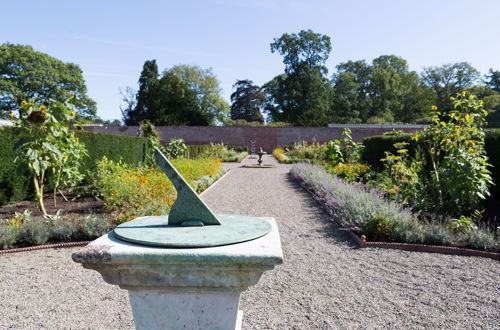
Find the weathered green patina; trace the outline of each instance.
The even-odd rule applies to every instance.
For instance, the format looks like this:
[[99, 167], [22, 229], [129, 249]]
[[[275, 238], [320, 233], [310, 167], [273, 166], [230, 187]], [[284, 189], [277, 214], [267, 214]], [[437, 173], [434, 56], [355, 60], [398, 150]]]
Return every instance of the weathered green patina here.
[[151, 246], [182, 248], [195, 248], [221, 246], [248, 241], [264, 236], [271, 231], [271, 225], [266, 221], [260, 218], [236, 215], [215, 215], [199, 197], [175, 168], [157, 148], [155, 154], [157, 163], [172, 182], [177, 191], [177, 198], [170, 211], [169, 216], [152, 216], [139, 218], [120, 225], [113, 231], [118, 239], [134, 243]]

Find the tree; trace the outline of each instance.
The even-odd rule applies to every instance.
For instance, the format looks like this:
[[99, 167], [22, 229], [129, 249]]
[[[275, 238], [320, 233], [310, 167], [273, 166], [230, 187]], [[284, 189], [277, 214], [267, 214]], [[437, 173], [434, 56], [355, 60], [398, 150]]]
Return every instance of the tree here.
[[409, 70], [406, 60], [393, 55], [383, 55], [373, 60], [372, 65], [368, 65], [365, 61], [350, 61], [337, 65], [337, 71], [332, 78], [334, 88], [332, 104], [332, 111], [335, 122], [352, 123], [366, 122], [371, 123], [400, 122], [411, 123], [425, 118], [432, 103], [428, 95], [434, 93], [427, 88], [421, 85], [418, 73]]
[[500, 93], [500, 71], [495, 71], [492, 69], [489, 70], [489, 75], [486, 76], [487, 79], [489, 79], [486, 84], [488, 87], [499, 93]]
[[428, 67], [424, 69], [421, 75], [423, 84], [433, 90], [436, 95], [435, 103], [441, 111], [451, 111], [453, 108], [451, 97], [460, 92], [472, 88], [478, 82], [480, 75], [478, 71], [467, 62], [459, 62], [461, 63], [448, 64], [438, 67]]
[[231, 96], [231, 105], [230, 118], [233, 120], [245, 120], [248, 122], [256, 122], [263, 123], [264, 119], [260, 109], [266, 98], [265, 94], [259, 86], [253, 84], [253, 81], [249, 80], [238, 80], [232, 87], [237, 89]]
[[96, 116], [96, 103], [87, 96], [87, 90], [80, 67], [76, 64], [63, 62], [46, 54], [36, 51], [30, 46], [5, 43], [0, 46], [0, 118], [6, 118], [11, 111], [17, 110], [21, 101], [35, 98], [47, 100], [51, 99], [63, 102], [73, 94], [76, 111], [81, 117], [90, 118]]
[[371, 100], [368, 95], [370, 85], [371, 67], [363, 60], [361, 61], [350, 61], [340, 64], [336, 67], [337, 71], [333, 76], [332, 80], [333, 86], [333, 98], [332, 103], [333, 121], [340, 123], [357, 123], [366, 122], [371, 108]]
[[315, 33], [310, 30], [303, 30], [296, 34], [283, 34], [280, 38], [276, 38], [271, 45], [271, 53], [277, 52], [282, 55], [285, 66], [285, 75], [280, 76], [267, 84], [265, 89], [269, 99], [265, 107], [273, 120], [284, 121], [303, 126], [317, 126], [327, 124], [330, 118], [331, 84], [326, 77], [328, 71], [325, 65], [331, 51], [330, 37]]
[[143, 69], [139, 78], [139, 89], [136, 98], [136, 104], [134, 108], [129, 107], [125, 112], [123, 116], [126, 125], [137, 125], [142, 121], [148, 119], [154, 120], [151, 116], [152, 112], [156, 111], [158, 106], [158, 89], [159, 91], [158, 67], [155, 60], [146, 60], [143, 66]]
[[132, 87], [128, 86], [127, 86], [123, 89], [120, 88], [119, 92], [122, 100], [123, 103], [124, 101], [124, 106], [120, 105], [120, 111], [121, 111], [124, 123], [127, 124], [133, 122], [133, 118], [130, 117], [130, 114], [132, 114], [137, 104], [137, 93]]
[[154, 125], [174, 125], [172, 126], [186, 125], [207, 126], [209, 123], [207, 119], [201, 112], [199, 108], [198, 99], [195, 91], [189, 88], [188, 83], [179, 76], [171, 72], [165, 72], [159, 81], [158, 88], [157, 105], [148, 113], [149, 118]]
[[165, 70], [164, 75], [169, 73], [177, 76], [183, 80], [187, 85], [187, 88], [195, 95], [197, 111], [199, 111], [206, 122], [210, 125], [215, 125], [223, 122], [230, 110], [229, 104], [225, 101], [221, 95], [222, 89], [219, 84], [219, 82], [211, 69], [203, 69], [198, 66], [182, 65], [177, 65], [166, 71]]

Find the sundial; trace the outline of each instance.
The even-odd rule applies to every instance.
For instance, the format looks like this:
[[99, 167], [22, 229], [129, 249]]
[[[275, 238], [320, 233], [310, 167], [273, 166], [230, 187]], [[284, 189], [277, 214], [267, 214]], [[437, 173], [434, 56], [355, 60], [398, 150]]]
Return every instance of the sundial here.
[[141, 217], [117, 226], [114, 231], [115, 236], [120, 240], [149, 246], [179, 248], [193, 248], [212, 247], [239, 243], [256, 239], [265, 235], [271, 231], [271, 225], [264, 219], [255, 217], [235, 215], [214, 214], [164, 155], [157, 148], [154, 154], [158, 165], [171, 181], [177, 191], [177, 198], [172, 207], [168, 216], [151, 216]]

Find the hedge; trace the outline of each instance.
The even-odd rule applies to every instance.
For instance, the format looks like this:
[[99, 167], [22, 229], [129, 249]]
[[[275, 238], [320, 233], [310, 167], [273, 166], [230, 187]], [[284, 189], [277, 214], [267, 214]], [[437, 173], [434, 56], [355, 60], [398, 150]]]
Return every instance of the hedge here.
[[143, 138], [112, 134], [104, 133], [98, 133], [81, 131], [77, 131], [76, 134], [80, 141], [86, 145], [89, 157], [85, 157], [82, 170], [87, 171], [85, 170], [95, 171], [97, 162], [104, 156], [116, 162], [121, 159], [126, 163], [134, 165], [144, 162], [147, 149], [147, 139]]
[[[411, 134], [406, 134], [398, 136], [374, 136], [366, 138], [363, 141], [364, 148], [361, 155], [361, 160], [376, 169], [381, 169], [382, 165], [380, 161], [381, 158], [385, 157], [385, 151], [389, 151], [395, 153], [396, 150], [393, 145], [398, 142], [409, 142], [410, 144], [408, 148], [411, 154], [415, 149], [415, 142], [411, 141]], [[494, 195], [500, 195], [500, 129], [486, 129], [485, 145], [485, 149], [489, 160], [487, 161], [494, 167], [490, 168], [495, 186], [492, 187], [492, 191]]]
[[23, 200], [30, 197], [32, 190], [33, 192], [32, 185], [27, 169], [13, 162], [16, 156], [14, 149], [16, 129], [11, 127], [0, 127], [0, 205], [12, 202]]
[[[89, 156], [85, 158], [81, 169], [84, 173], [90, 171], [90, 173], [96, 169], [96, 163], [104, 156], [116, 161], [121, 158], [124, 162], [135, 165], [144, 161], [147, 145], [147, 139], [113, 134], [77, 131], [76, 134], [79, 140], [86, 145]], [[14, 149], [16, 141], [16, 128], [10, 127], [0, 127], [0, 205], [12, 203], [33, 197], [33, 192], [31, 180], [27, 169], [21, 165], [13, 162], [16, 156]]]

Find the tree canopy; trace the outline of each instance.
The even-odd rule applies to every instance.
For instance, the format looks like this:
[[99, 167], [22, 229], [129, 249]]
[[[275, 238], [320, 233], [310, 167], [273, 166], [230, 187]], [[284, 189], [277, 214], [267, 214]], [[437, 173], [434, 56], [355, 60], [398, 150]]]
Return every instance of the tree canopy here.
[[213, 125], [223, 121], [229, 111], [229, 105], [222, 98], [219, 83], [211, 69], [203, 69], [197, 66], [180, 65], [164, 70], [159, 78], [158, 67], [155, 60], [145, 61], [139, 80], [139, 89], [136, 96], [136, 106], [132, 109], [129, 95], [123, 99], [128, 106], [122, 111], [127, 125], [136, 125], [145, 120], [149, 120], [155, 125]]
[[271, 45], [271, 52], [277, 52], [283, 56], [283, 62], [285, 66], [285, 74], [276, 77], [264, 86], [268, 97], [265, 108], [273, 121], [283, 121], [302, 126], [318, 126], [327, 124], [330, 116], [331, 85], [326, 76], [328, 71], [325, 65], [331, 51], [331, 44], [330, 37], [316, 33], [311, 30], [303, 30], [296, 34], [283, 34], [280, 38], [276, 38]]
[[244, 120], [248, 122], [257, 122], [262, 124], [264, 122], [264, 118], [260, 110], [266, 98], [265, 94], [259, 86], [253, 84], [253, 81], [249, 80], [239, 80], [232, 86], [237, 90], [231, 94], [231, 110], [229, 115], [232, 120]]
[[30, 46], [5, 43], [0, 46], [0, 118], [6, 118], [11, 111], [17, 110], [21, 101], [33, 98], [52, 99], [61, 102], [65, 101], [70, 95], [74, 94], [74, 104], [79, 115], [91, 119], [96, 115], [96, 103], [87, 96], [87, 90], [80, 67], [76, 64], [63, 62], [46, 54], [36, 51]]

